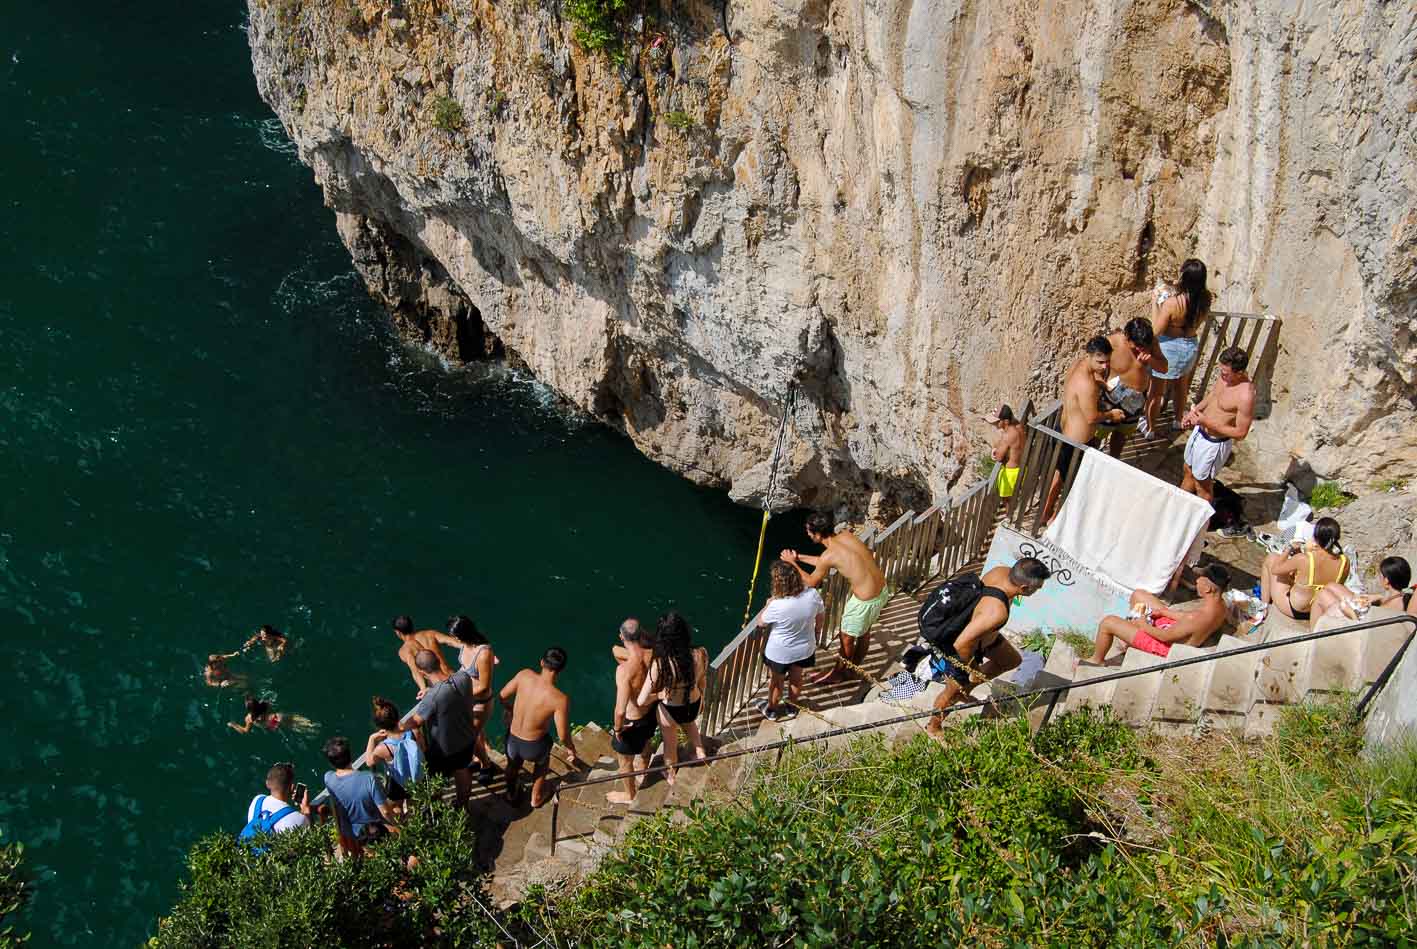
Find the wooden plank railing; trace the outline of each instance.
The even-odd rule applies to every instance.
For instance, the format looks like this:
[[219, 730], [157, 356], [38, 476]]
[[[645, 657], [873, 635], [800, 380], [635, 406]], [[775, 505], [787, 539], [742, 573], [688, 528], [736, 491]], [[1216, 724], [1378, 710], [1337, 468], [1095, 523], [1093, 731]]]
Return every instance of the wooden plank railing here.
[[1255, 382], [1261, 395], [1260, 402], [1267, 404], [1272, 364], [1277, 355], [1277, 340], [1283, 322], [1280, 318], [1267, 315], [1213, 311], [1203, 322], [1198, 342], [1198, 356], [1192, 376], [1191, 398], [1198, 401], [1208, 390], [1218, 365], [1219, 353], [1231, 346], [1239, 346], [1247, 353], [1247, 372]]
[[[879, 532], [870, 527], [858, 536], [871, 548], [890, 588], [912, 590], [939, 572], [957, 569], [979, 555], [990, 540], [999, 501], [991, 480], [979, 484], [943, 508], [932, 507], [919, 514], [909, 510]], [[711, 736], [723, 730], [765, 684], [769, 675], [762, 661], [768, 634], [757, 626], [760, 614], [752, 619], [711, 663], [700, 725]], [[824, 648], [837, 634], [850, 588], [844, 576], [833, 570], [820, 588], [828, 608], [818, 645]]]

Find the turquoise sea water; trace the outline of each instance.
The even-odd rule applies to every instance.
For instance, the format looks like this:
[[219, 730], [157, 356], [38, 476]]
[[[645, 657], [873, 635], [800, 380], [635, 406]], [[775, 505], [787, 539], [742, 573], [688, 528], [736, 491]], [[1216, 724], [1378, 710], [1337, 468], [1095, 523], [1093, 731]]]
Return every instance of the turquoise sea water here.
[[[368, 697], [383, 692], [407, 708], [412, 690], [387, 622], [406, 611], [423, 627], [467, 611], [489, 632], [503, 659], [499, 679], [557, 643], [572, 651], [566, 682], [576, 720], [608, 719], [613, 693], [607, 649], [619, 618], [679, 606], [716, 648], [737, 630], [759, 517], [646, 462], [622, 437], [564, 414], [534, 381], [488, 366], [455, 373], [397, 343], [354, 275], [315, 186], [254, 88], [239, 1], [181, 6], [80, 3], [0, 7], [0, 73], [8, 146], [0, 154], [0, 458], [4, 461], [0, 556], [0, 616], [9, 636], [1, 699], [13, 763], [0, 796], [0, 834], [24, 841], [40, 888], [26, 920], [38, 945], [134, 945], [175, 897], [185, 847], [209, 829], [237, 829], [270, 761], [293, 758], [304, 780], [318, 783], [318, 738], [231, 732], [223, 723], [239, 717], [240, 695], [205, 688], [199, 676], [207, 652], [234, 648], [263, 621], [289, 631], [295, 643], [284, 661], [236, 664], [277, 707], [321, 722], [320, 734], [367, 735]], [[784, 519], [768, 549], [798, 538]]]

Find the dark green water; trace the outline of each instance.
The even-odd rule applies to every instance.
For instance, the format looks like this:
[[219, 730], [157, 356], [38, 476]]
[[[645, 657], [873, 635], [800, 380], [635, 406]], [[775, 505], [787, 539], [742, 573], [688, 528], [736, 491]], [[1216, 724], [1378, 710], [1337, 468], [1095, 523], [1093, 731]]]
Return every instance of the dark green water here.
[[186, 846], [209, 829], [237, 829], [270, 761], [293, 758], [306, 781], [317, 782], [317, 739], [230, 732], [240, 696], [206, 688], [198, 677], [207, 652], [233, 648], [262, 621], [290, 631], [295, 644], [285, 661], [241, 666], [278, 707], [322, 722], [321, 734], [367, 735], [368, 696], [384, 692], [406, 708], [412, 692], [386, 624], [399, 611], [428, 626], [467, 611], [489, 632], [503, 659], [499, 679], [556, 643], [572, 650], [566, 681], [576, 720], [608, 719], [613, 695], [607, 647], [619, 618], [679, 606], [715, 648], [736, 632], [759, 518], [654, 466], [612, 432], [565, 417], [534, 382], [492, 369], [452, 372], [398, 344], [352, 272], [317, 190], [254, 89], [239, 1], [181, 6], [80, 3], [0, 6], [0, 66], [7, 146], [0, 153], [0, 444], [4, 492], [0, 539], [0, 620], [8, 631], [9, 657], [0, 697], [15, 762], [0, 793], [0, 833], [25, 842], [40, 888], [26, 920], [39, 944], [134, 945], [174, 898]]

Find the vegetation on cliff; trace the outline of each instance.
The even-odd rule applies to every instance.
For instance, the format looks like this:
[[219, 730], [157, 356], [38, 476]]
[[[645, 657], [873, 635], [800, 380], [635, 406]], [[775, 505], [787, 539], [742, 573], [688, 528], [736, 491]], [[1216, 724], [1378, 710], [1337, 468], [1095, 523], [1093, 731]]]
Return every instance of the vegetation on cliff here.
[[0, 843], [0, 949], [21, 945], [28, 940], [28, 934], [16, 926], [14, 920], [28, 902], [32, 891], [31, 882], [24, 861], [24, 845], [18, 842]]
[[254, 856], [227, 834], [212, 835], [192, 849], [183, 900], [161, 925], [153, 946], [283, 945], [522, 944], [643, 946], [1016, 945], [1402, 945], [1417, 928], [1417, 754], [1411, 749], [1371, 763], [1360, 759], [1360, 732], [1343, 708], [1291, 709], [1275, 737], [1253, 744], [1218, 735], [1181, 740], [1139, 736], [1109, 716], [1067, 714], [1033, 737], [1024, 721], [974, 721], [952, 731], [944, 747], [921, 736], [895, 751], [871, 737], [842, 750], [799, 749], [761, 771], [732, 803], [698, 804], [687, 814], [665, 814], [641, 821], [585, 882], [552, 891], [538, 890], [510, 913], [495, 912], [468, 856], [475, 850], [471, 824], [422, 787], [406, 830], [362, 861], [331, 862], [327, 831], [280, 834], [266, 856]]

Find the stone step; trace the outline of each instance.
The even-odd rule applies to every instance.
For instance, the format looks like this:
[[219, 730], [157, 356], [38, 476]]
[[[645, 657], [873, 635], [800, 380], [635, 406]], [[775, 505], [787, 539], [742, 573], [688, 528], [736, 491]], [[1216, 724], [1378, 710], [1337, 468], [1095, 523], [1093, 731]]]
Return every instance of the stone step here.
[[1111, 704], [1112, 698], [1118, 683], [1110, 682], [1087, 688], [1085, 684], [1091, 679], [1120, 671], [1118, 666], [1102, 666], [1078, 665], [1073, 680], [1073, 687], [1064, 693], [1055, 714], [1062, 714], [1084, 707], [1101, 708]]
[[[1153, 719], [1176, 723], [1197, 723], [1203, 711], [1203, 704], [1214, 662], [1207, 662], [1156, 674], [1159, 682], [1152, 714]], [[1178, 643], [1172, 645], [1166, 658], [1166, 662], [1206, 655], [1210, 650]]]
[[[1236, 656], [1217, 659], [1213, 662], [1207, 686], [1201, 698], [1202, 712], [1201, 722], [1210, 726], [1235, 731], [1244, 731], [1246, 717], [1255, 701], [1256, 676], [1260, 661], [1260, 653], [1249, 653]], [[1225, 653], [1248, 644], [1243, 639], [1223, 634], [1212, 652]]]
[[[1406, 640], [1410, 627], [1404, 624], [1396, 624], [1352, 634], [1361, 638], [1363, 644], [1361, 668], [1361, 677], [1364, 685], [1375, 682]], [[1365, 617], [1364, 621], [1396, 617], [1404, 614], [1390, 608], [1374, 606]]]
[[[1309, 691], [1309, 672], [1312, 655], [1312, 643], [1304, 642], [1277, 646], [1271, 649], [1259, 652], [1255, 690], [1255, 700], [1275, 705], [1294, 704], [1302, 702]], [[1267, 645], [1278, 640], [1268, 637], [1264, 640]]]
[[[1363, 685], [1363, 657], [1365, 632], [1343, 634], [1310, 642], [1310, 651], [1308, 692], [1355, 692]], [[1318, 623], [1315, 631], [1338, 628], [1352, 623], [1344, 617], [1324, 617]]]
[[[1142, 675], [1117, 681], [1111, 697], [1111, 705], [1118, 718], [1133, 725], [1146, 725], [1150, 721], [1161, 684], [1159, 675]], [[1161, 664], [1165, 659], [1137, 649], [1128, 649], [1121, 667], [1123, 671], [1131, 671]]]

